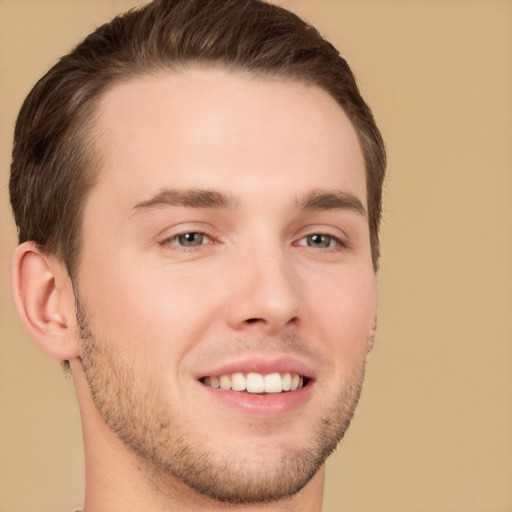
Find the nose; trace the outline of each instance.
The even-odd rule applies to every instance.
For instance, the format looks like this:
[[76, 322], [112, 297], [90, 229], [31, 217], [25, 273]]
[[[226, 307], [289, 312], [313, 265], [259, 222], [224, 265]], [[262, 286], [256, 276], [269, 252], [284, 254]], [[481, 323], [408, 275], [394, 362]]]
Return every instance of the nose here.
[[305, 310], [301, 295], [302, 290], [298, 276], [294, 269], [292, 264], [281, 251], [272, 251], [264, 252], [260, 251], [249, 256], [239, 258], [238, 262], [233, 264], [231, 270], [227, 275], [230, 298], [228, 302], [227, 319], [229, 326], [235, 330], [256, 331], [262, 334], [276, 334], [297, 327], [303, 320]]

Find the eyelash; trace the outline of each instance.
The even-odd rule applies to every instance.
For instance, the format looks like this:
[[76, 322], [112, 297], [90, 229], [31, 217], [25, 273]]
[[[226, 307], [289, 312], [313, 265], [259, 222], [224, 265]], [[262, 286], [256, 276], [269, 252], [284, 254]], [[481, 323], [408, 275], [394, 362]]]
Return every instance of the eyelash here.
[[[171, 245], [185, 249], [192, 250], [204, 245], [209, 245], [215, 242], [211, 236], [206, 233], [199, 231], [188, 231], [173, 235], [161, 241], [160, 244], [162, 246], [167, 246]], [[179, 243], [175, 243], [175, 241], [180, 241], [180, 239], [184, 238], [191, 235], [198, 235], [201, 237], [205, 238], [209, 241], [203, 244], [201, 239], [201, 242], [197, 245], [183, 245]]]
[[[202, 246], [214, 244], [216, 242], [213, 237], [204, 232], [198, 231], [188, 231], [176, 234], [175, 234], [159, 242], [159, 245], [164, 246], [176, 246], [172, 249], [179, 248], [190, 251], [197, 249]], [[316, 249], [320, 249], [329, 252], [348, 248], [348, 243], [336, 236], [329, 234], [318, 232], [304, 236], [294, 243], [294, 245], [308, 247]], [[184, 245], [179, 241], [183, 242], [185, 238], [192, 235], [199, 236], [202, 238], [197, 245]], [[314, 237], [319, 237], [322, 239], [328, 239], [328, 245], [325, 247], [315, 247], [308, 244], [313, 241]], [[204, 243], [204, 239], [207, 239], [206, 243]], [[306, 243], [300, 243], [304, 241]]]
[[[347, 243], [338, 237], [331, 234], [317, 232], [304, 236], [295, 244], [301, 246], [314, 247], [307, 243], [315, 237], [327, 238], [329, 241], [329, 245], [326, 247], [316, 247], [327, 251], [330, 250], [330, 251], [343, 249], [348, 247]], [[305, 240], [306, 240], [306, 243], [299, 243]], [[333, 243], [331, 246], [331, 241]]]

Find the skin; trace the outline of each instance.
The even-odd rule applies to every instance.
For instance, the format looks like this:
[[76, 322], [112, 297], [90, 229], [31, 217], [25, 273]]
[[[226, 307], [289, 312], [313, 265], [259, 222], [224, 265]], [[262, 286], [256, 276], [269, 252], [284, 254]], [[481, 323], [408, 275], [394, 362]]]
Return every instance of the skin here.
[[[364, 162], [355, 131], [341, 108], [323, 89], [224, 70], [191, 70], [138, 78], [113, 87], [102, 99], [97, 113], [95, 139], [102, 163], [99, 179], [86, 202], [83, 220], [83, 249], [74, 288], [80, 302], [77, 314], [72, 284], [61, 264], [28, 243], [18, 249], [15, 259], [15, 295], [23, 319], [36, 340], [53, 356], [70, 360], [83, 422], [87, 481], [85, 512], [152, 510], [221, 510], [238, 507], [221, 503], [241, 489], [254, 502], [238, 505], [242, 510], [321, 511], [325, 458], [348, 426], [359, 395], [366, 356], [373, 343], [376, 291], [369, 239]], [[219, 398], [220, 391], [205, 387], [198, 378], [217, 372], [226, 365], [276, 364], [280, 360], [306, 368], [311, 380], [295, 403], [292, 392], [267, 409], [237, 395], [231, 404]], [[200, 477], [186, 474], [193, 461], [207, 473], [206, 482], [216, 482], [209, 498], [197, 482]], [[201, 233], [191, 237], [198, 245], [183, 247], [185, 233]], [[198, 204], [198, 190], [207, 192], [206, 203]], [[289, 496], [279, 496], [275, 482], [279, 482]], [[265, 492], [267, 502], [257, 503], [256, 496]], [[337, 200], [327, 206], [326, 193]], [[212, 204], [212, 198], [225, 200], [223, 204]]]

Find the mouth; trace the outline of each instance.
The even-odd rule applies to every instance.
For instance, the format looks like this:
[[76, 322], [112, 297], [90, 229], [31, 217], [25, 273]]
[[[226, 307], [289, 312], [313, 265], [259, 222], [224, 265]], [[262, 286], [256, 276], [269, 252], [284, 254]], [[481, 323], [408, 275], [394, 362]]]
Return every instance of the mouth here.
[[276, 372], [265, 374], [253, 372], [245, 373], [239, 372], [228, 374], [223, 374], [219, 376], [207, 376], [198, 380], [204, 385], [213, 388], [228, 391], [234, 391], [242, 393], [264, 395], [273, 395], [290, 392], [297, 391], [303, 388], [309, 384], [310, 379], [297, 373], [289, 372]]
[[222, 410], [224, 414], [233, 411], [265, 420], [283, 418], [302, 409], [315, 396], [316, 371], [295, 357], [285, 356], [271, 359], [255, 358], [247, 358], [227, 363], [215, 369], [211, 368], [196, 376], [196, 382], [206, 393], [205, 407], [216, 407], [220, 403], [229, 408]]

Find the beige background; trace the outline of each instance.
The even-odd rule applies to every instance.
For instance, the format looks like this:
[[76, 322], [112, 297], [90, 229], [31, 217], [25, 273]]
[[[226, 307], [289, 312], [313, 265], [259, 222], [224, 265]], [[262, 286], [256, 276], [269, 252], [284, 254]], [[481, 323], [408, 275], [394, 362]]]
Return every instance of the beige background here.
[[[412, 0], [289, 0], [283, 3], [314, 22], [344, 53], [352, 65], [386, 139], [389, 153], [389, 175], [386, 188], [382, 267], [379, 276], [379, 330], [359, 411], [342, 445], [330, 461], [326, 495], [326, 511], [375, 512], [512, 512], [512, 503], [512, 101], [512, 2], [505, 0], [428, 1]], [[11, 134], [16, 113], [34, 81], [62, 54], [95, 26], [136, 1], [126, 0], [0, 0], [0, 512], [64, 512], [81, 503], [83, 492], [82, 452], [79, 422], [71, 385], [62, 375], [58, 364], [44, 356], [27, 337], [14, 311], [9, 288], [10, 255], [15, 244], [15, 231], [9, 210], [7, 189]]]

